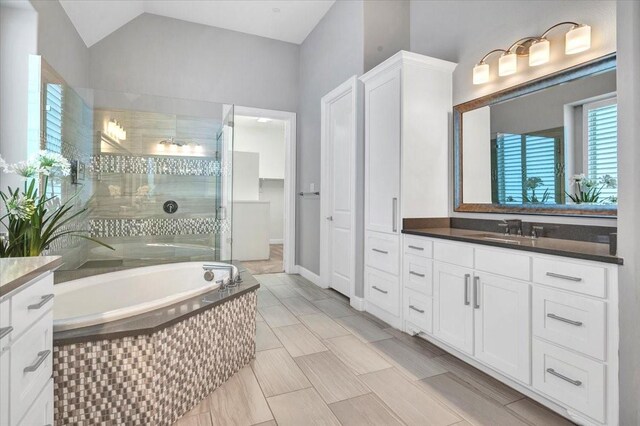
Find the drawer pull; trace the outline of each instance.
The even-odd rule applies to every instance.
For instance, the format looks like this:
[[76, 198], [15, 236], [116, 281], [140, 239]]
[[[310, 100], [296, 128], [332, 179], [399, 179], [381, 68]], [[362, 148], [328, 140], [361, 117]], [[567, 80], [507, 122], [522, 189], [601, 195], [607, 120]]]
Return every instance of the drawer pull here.
[[372, 286], [372, 288], [384, 294], [386, 294], [389, 292], [384, 290], [383, 290], [375, 286]]
[[38, 353], [38, 358], [35, 363], [27, 367], [25, 367], [23, 371], [26, 373], [36, 371], [49, 355], [51, 352], [50, 350], [46, 350]]
[[0, 328], [0, 339], [4, 338], [6, 336], [12, 332], [14, 328], [11, 326], [6, 327]]
[[579, 282], [583, 279], [579, 277], [575, 277], [551, 272], [546, 272], [546, 276], [562, 279], [571, 281], [575, 282]]
[[413, 271], [409, 271], [409, 274], [417, 276], [423, 278], [425, 277], [425, 274], [418, 273]]
[[410, 305], [409, 308], [415, 311], [421, 313], [419, 314], [424, 314], [425, 311], [417, 308], [418, 307], [416, 307], [412, 305]]
[[570, 383], [576, 386], [581, 386], [582, 382], [578, 380], [574, 380], [557, 372], [552, 368], [547, 368], [546, 371], [550, 374]]
[[424, 251], [424, 247], [420, 247], [411, 245], [408, 245], [408, 248], [421, 251]]
[[47, 294], [49, 295], [42, 296], [40, 302], [28, 306], [29, 311], [30, 310], [36, 310], [41, 308], [48, 302], [54, 298], [54, 294]]
[[470, 305], [469, 294], [469, 288], [470, 274], [465, 274], [464, 279], [465, 280], [464, 285], [464, 304], [466, 305]]
[[547, 314], [547, 317], [553, 319], [570, 324], [577, 326], [582, 326], [584, 322], [571, 320], [563, 317], [561, 317], [552, 313]]
[[388, 251], [383, 250], [375, 248], [372, 248], [372, 251], [377, 252], [383, 254], [388, 254]]

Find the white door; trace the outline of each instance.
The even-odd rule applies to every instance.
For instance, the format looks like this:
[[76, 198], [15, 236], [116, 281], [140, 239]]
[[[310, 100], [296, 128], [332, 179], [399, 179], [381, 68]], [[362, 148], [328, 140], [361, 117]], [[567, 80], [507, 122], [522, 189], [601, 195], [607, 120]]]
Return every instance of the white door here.
[[321, 210], [322, 214], [321, 221], [321, 280], [323, 284], [332, 288], [351, 298], [355, 278], [356, 216], [356, 149], [358, 144], [357, 119], [357, 79], [354, 77], [349, 80], [322, 98], [322, 134], [321, 141], [322, 173]]
[[483, 273], [475, 275], [472, 290], [473, 296], [475, 332], [475, 356], [479, 359], [501, 372], [525, 383], [530, 384], [530, 298], [530, 284], [512, 279], [502, 278]]
[[366, 177], [365, 224], [367, 230], [397, 234], [399, 230], [399, 196], [400, 174], [401, 100], [400, 68], [384, 74], [377, 79], [367, 82], [365, 89], [365, 173]]
[[471, 302], [471, 282], [474, 272], [470, 269], [434, 261], [434, 335], [443, 341], [460, 350], [473, 356], [473, 308]]

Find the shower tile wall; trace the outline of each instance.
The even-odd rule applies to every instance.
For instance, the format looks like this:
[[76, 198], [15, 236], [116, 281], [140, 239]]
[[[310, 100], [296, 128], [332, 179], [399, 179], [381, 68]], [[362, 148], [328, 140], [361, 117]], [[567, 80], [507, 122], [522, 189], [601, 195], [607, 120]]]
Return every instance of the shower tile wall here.
[[[211, 248], [216, 247], [216, 234], [229, 228], [222, 211], [216, 211], [220, 179], [226, 170], [216, 158], [217, 138], [221, 125], [220, 120], [141, 111], [94, 109], [94, 154], [90, 167], [95, 187], [94, 194], [88, 205], [91, 211], [89, 222], [92, 235], [115, 247], [116, 252], [97, 247], [88, 252], [87, 261], [121, 258], [126, 266], [135, 266], [143, 260], [170, 261], [211, 259]], [[116, 120], [127, 132], [126, 140], [116, 143], [107, 143], [100, 134], [110, 120]], [[185, 152], [183, 148], [172, 149], [167, 144], [162, 151], [158, 142], [172, 139], [177, 142], [201, 145], [198, 152]], [[164, 213], [163, 204], [170, 200], [178, 203], [178, 210], [172, 214]], [[179, 250], [161, 244], [177, 244], [192, 247]], [[156, 243], [151, 249], [143, 244]]]

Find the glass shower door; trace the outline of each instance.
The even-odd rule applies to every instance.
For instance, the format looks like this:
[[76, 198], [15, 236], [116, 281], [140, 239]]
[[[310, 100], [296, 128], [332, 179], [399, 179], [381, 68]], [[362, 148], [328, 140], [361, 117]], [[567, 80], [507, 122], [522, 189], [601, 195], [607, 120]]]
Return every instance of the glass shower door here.
[[218, 182], [218, 198], [216, 208], [217, 223], [220, 223], [216, 250], [220, 255], [218, 260], [230, 261], [234, 258], [232, 253], [233, 241], [233, 171], [234, 127], [234, 109], [233, 105], [225, 105], [223, 109], [224, 118], [222, 124], [218, 137], [218, 158], [220, 162], [221, 176]]

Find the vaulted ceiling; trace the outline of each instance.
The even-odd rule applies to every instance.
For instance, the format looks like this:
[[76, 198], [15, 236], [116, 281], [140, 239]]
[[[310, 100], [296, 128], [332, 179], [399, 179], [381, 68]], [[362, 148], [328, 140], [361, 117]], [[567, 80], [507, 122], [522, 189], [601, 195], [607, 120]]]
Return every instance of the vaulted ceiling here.
[[148, 13], [265, 37], [298, 44], [302, 43], [336, 0], [82, 0], [59, 0], [62, 6], [87, 46], [91, 46], [143, 13]]

